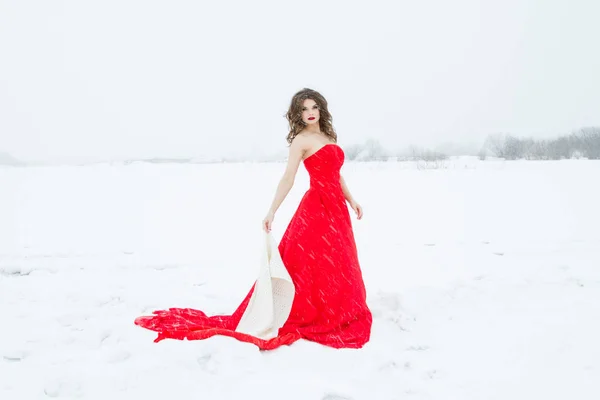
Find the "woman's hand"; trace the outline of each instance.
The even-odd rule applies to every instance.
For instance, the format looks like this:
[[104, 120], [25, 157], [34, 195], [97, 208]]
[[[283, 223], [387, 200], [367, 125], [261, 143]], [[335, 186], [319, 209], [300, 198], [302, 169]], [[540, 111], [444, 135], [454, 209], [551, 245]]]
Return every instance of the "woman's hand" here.
[[354, 210], [357, 216], [357, 219], [361, 219], [363, 215], [363, 210], [361, 206], [355, 201], [352, 201], [350, 204], [352, 209]]
[[271, 231], [273, 219], [274, 219], [274, 213], [270, 212], [266, 215], [266, 216], [263, 221], [263, 228], [267, 233]]

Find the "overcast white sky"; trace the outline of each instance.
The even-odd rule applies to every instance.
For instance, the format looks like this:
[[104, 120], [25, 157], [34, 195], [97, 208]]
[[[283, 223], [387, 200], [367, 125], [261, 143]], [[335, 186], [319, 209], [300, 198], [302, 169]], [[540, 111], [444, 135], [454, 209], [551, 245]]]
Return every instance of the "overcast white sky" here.
[[539, 136], [567, 133], [581, 126], [600, 125], [600, 2], [596, 0], [530, 0], [316, 1], [151, 1], [147, 0], [59, 1], [0, 0], [0, 150], [26, 161], [91, 160], [131, 157], [265, 154], [286, 150], [287, 122], [283, 116], [295, 91], [307, 86], [319, 91], [327, 98], [341, 144], [358, 143], [372, 136], [393, 149], [413, 144], [429, 145], [447, 142], [479, 142], [489, 133], [502, 132]]

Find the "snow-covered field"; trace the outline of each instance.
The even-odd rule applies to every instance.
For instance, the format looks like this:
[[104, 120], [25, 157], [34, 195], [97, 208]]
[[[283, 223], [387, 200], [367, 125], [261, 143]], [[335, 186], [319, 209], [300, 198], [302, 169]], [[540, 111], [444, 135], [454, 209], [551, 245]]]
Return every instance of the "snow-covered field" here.
[[[478, 161], [452, 160], [442, 168], [420, 170], [410, 163], [347, 163], [342, 170], [352, 192], [366, 210], [362, 221], [353, 219], [359, 252], [374, 319], [371, 342], [361, 350], [334, 350], [304, 341], [270, 352], [261, 352], [252, 345], [221, 337], [195, 342], [169, 340], [154, 344], [155, 333], [133, 325], [134, 318], [167, 307], [197, 307], [211, 314], [232, 312], [247, 292], [257, 272], [261, 246], [261, 223], [285, 164], [153, 165], [149, 164], [11, 168], [0, 168], [0, 396], [1, 400], [62, 398], [113, 399], [271, 399], [283, 400], [400, 399], [481, 400], [600, 399], [600, 163], [591, 161], [525, 162]], [[273, 233], [278, 241], [309, 181], [302, 166], [295, 186], [275, 218]]]

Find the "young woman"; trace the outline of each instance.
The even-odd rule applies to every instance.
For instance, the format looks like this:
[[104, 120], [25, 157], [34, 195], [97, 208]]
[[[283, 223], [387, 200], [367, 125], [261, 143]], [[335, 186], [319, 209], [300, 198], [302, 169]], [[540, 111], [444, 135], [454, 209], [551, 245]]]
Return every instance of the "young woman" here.
[[154, 312], [153, 316], [138, 317], [135, 321], [137, 325], [159, 332], [156, 342], [166, 338], [194, 340], [203, 339], [216, 335], [225, 335], [254, 344], [265, 351], [303, 339], [312, 341], [336, 348], [359, 348], [369, 341], [373, 316], [366, 302], [366, 293], [358, 258], [347, 202], [361, 220], [364, 211], [352, 196], [340, 172], [344, 159], [344, 152], [337, 144], [337, 136], [332, 126], [332, 118], [327, 108], [327, 101], [319, 92], [305, 88], [294, 95], [286, 115], [290, 128], [287, 140], [290, 145], [287, 167], [278, 185], [274, 199], [262, 224], [264, 230], [270, 233], [275, 214], [293, 185], [299, 165], [302, 161], [310, 176], [310, 187], [304, 195], [278, 246], [281, 259], [292, 280], [295, 291], [289, 315], [275, 336], [266, 339], [236, 331], [253, 294], [255, 285], [232, 315], [206, 316], [201, 310], [175, 308]]

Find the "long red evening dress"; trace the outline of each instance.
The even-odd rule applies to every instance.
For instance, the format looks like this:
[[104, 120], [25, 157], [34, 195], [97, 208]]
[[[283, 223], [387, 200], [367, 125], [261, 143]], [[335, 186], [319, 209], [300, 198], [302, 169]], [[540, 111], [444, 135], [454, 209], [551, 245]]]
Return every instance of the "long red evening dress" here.
[[340, 182], [340, 170], [344, 162], [344, 151], [337, 144], [326, 144], [315, 153], [305, 159], [304, 164], [310, 176], [310, 187], [304, 195], [278, 246], [282, 261], [292, 280], [295, 292], [289, 316], [274, 338], [265, 339], [235, 331], [248, 304], [255, 284], [232, 315], [207, 316], [203, 311], [187, 308], [173, 308], [154, 312], [152, 316], [143, 316], [136, 319], [134, 324], [159, 332], [155, 342], [168, 338], [193, 340], [204, 339], [216, 335], [225, 335], [257, 345], [260, 349], [267, 350], [291, 344], [299, 339], [305, 339], [336, 348], [360, 348], [369, 341], [372, 323], [372, 314], [366, 302], [366, 292], [360, 267], [349, 212]]

